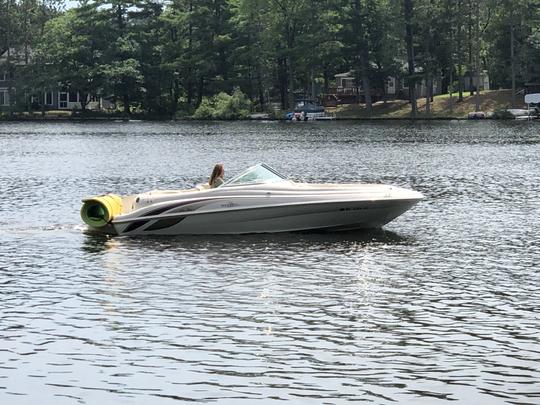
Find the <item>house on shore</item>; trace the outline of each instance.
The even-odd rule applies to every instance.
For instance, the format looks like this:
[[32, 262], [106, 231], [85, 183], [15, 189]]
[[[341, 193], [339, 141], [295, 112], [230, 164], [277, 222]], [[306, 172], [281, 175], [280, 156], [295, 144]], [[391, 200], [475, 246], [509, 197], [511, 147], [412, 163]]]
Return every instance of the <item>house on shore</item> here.
[[[349, 72], [341, 73], [335, 75], [336, 87], [329, 89], [328, 93], [324, 97], [325, 105], [330, 106], [340, 104], [351, 104], [360, 102], [365, 103], [365, 94], [363, 89], [361, 83], [357, 84], [354, 70]], [[371, 97], [373, 102], [383, 100], [408, 99], [408, 88], [403, 80], [394, 76], [390, 76], [385, 79], [384, 88], [376, 83], [371, 82]], [[416, 84], [416, 94], [418, 98], [426, 96], [428, 88], [424, 79]], [[433, 95], [437, 95], [442, 93], [442, 78], [437, 78], [433, 80]]]
[[9, 89], [7, 83], [8, 78], [8, 74], [4, 72], [0, 72], [0, 108], [4, 107], [5, 106], [9, 106]]
[[525, 94], [533, 94], [540, 93], [540, 81], [538, 82], [526, 82], [524, 86]]
[[[20, 83], [20, 77], [21, 73], [28, 64], [28, 60], [31, 59], [31, 55], [12, 49], [10, 51], [10, 58], [11, 70], [7, 67], [8, 57], [7, 50], [0, 55], [0, 110], [12, 107], [25, 107], [30, 106], [32, 110], [81, 110], [81, 105], [82, 97], [79, 92], [73, 89], [66, 89], [59, 85], [46, 89], [22, 89]], [[87, 99], [86, 109], [91, 110], [101, 110], [113, 108], [114, 104], [100, 97], [88, 95]]]
[[[355, 72], [352, 70], [347, 72], [336, 74], [335, 77], [336, 87], [329, 89], [328, 93], [324, 95], [324, 102], [325, 106], [335, 106], [339, 104], [344, 104], [365, 103], [365, 95], [361, 83], [357, 83]], [[379, 83], [371, 82], [371, 97], [373, 102], [384, 100], [409, 100], [409, 90], [407, 82], [400, 77], [388, 76], [384, 84], [384, 89]], [[490, 82], [489, 75], [487, 70], [480, 71], [479, 81], [475, 72], [467, 71], [463, 77], [463, 91], [475, 91], [477, 87], [482, 91], [490, 90]], [[416, 82], [416, 98], [425, 98], [428, 93], [428, 86], [424, 77]], [[443, 82], [442, 77], [434, 77], [432, 80], [432, 90], [431, 94], [435, 96], [443, 93]], [[415, 69], [418, 76], [423, 76], [423, 70], [420, 66]], [[405, 76], [406, 65], [403, 65], [403, 73]]]
[[[365, 93], [361, 83], [358, 84], [353, 70], [347, 72], [336, 74], [335, 79], [336, 86], [328, 89], [328, 93], [324, 96], [324, 100], [327, 106], [331, 106], [331, 104], [352, 104], [360, 102], [365, 102]], [[383, 88], [372, 82], [371, 95], [373, 101], [377, 101], [385, 98], [388, 99], [392, 99], [396, 97], [396, 89], [397, 79], [394, 77], [388, 77]]]
[[[467, 71], [463, 76], [463, 82], [464, 86], [463, 90], [468, 92], [475, 91], [478, 87], [480, 91], [490, 90], [490, 84], [489, 75], [487, 70], [482, 70], [480, 73], [479, 81], [477, 77], [476, 72], [472, 71]], [[479, 87], [477, 86], [479, 82]]]

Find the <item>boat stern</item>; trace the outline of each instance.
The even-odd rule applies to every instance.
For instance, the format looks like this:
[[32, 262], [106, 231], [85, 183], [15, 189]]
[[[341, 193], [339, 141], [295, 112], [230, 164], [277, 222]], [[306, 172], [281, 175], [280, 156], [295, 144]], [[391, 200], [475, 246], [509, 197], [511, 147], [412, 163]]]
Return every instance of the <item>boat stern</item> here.
[[116, 233], [114, 227], [111, 223], [112, 220], [123, 212], [123, 201], [121, 197], [115, 194], [104, 194], [106, 195], [95, 196], [82, 199], [83, 204], [80, 211], [81, 219], [93, 230], [105, 233]]

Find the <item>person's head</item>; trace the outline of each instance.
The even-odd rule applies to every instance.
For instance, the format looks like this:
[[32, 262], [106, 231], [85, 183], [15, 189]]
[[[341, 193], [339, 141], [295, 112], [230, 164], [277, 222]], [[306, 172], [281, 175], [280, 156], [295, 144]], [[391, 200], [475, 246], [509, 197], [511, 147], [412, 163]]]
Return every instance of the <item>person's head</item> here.
[[216, 164], [214, 167], [214, 168], [210, 177], [209, 184], [212, 184], [215, 180], [216, 178], [225, 176], [224, 175], [224, 168], [223, 164]]

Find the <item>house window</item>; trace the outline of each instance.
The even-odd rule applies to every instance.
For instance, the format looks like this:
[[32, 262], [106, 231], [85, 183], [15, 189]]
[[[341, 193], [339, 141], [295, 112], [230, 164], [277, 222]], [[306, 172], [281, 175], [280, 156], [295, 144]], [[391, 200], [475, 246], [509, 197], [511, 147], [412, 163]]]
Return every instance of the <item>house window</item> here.
[[348, 79], [344, 79], [344, 87], [346, 88], [350, 88], [354, 87], [354, 79], [352, 78], [346, 78]]
[[45, 104], [50, 106], [51, 105], [53, 104], [53, 96], [52, 92], [47, 92], [45, 95]]
[[8, 92], [4, 90], [0, 90], [0, 105], [4, 105], [2, 106], [8, 105]]
[[78, 93], [76, 93], [70, 92], [69, 95], [69, 102], [74, 103], [78, 101]]
[[5, 81], [7, 80], [7, 76], [6, 73], [2, 72], [0, 72], [0, 81]]
[[68, 98], [68, 93], [66, 92], [60, 92], [59, 95], [59, 108], [68, 108], [67, 102]]

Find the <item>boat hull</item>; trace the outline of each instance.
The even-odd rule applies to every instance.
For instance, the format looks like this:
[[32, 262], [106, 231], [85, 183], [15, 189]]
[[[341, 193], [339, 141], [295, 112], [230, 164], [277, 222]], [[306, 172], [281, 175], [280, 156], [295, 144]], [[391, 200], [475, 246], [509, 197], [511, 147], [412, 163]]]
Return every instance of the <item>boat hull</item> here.
[[380, 228], [412, 207], [419, 199], [407, 199], [405, 200], [366, 201], [347, 201], [316, 203], [285, 204], [278, 206], [265, 206], [232, 208], [223, 210], [180, 212], [166, 215], [162, 215], [158, 218], [145, 217], [117, 223], [113, 222], [115, 232], [120, 235], [185, 235], [228, 234], [269, 233], [320, 230], [334, 231], [360, 229]]
[[[141, 235], [212, 235], [289, 232], [317, 230], [330, 231], [375, 228], [380, 228], [406, 211], [423, 198], [422, 193], [398, 187], [380, 184], [326, 184], [298, 183], [285, 179], [267, 166], [257, 165], [234, 177], [221, 187], [213, 188], [203, 185], [188, 190], [154, 190], [120, 198], [115, 211], [103, 202], [114, 196], [105, 196], [86, 199], [86, 208], [81, 211], [82, 218], [91, 227], [97, 224], [98, 231], [130, 236]], [[120, 214], [113, 215], [120, 209]]]

